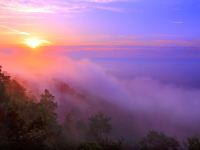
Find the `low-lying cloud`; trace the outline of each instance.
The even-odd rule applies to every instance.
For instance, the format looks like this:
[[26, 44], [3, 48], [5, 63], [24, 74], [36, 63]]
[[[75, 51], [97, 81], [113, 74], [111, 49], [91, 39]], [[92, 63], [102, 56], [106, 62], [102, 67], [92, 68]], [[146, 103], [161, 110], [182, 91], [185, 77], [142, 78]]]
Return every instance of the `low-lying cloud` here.
[[0, 63], [6, 71], [19, 81], [37, 96], [46, 88], [50, 90], [56, 97], [58, 104], [58, 112], [61, 118], [67, 113], [72, 110], [75, 110], [84, 116], [85, 115], [99, 111], [103, 111], [109, 114], [113, 118], [114, 127], [119, 128], [118, 133], [128, 137], [133, 136], [134, 133], [142, 134], [152, 129], [166, 132], [172, 135], [183, 137], [194, 134], [198, 134], [200, 122], [199, 116], [200, 94], [200, 90], [181, 87], [175, 84], [164, 83], [161, 81], [147, 77], [137, 76], [133, 78], [124, 79], [120, 79], [108, 72], [101, 66], [91, 61], [82, 59], [80, 60], [58, 55], [42, 54], [15, 54], [17, 53], [8, 54], [4, 53], [0, 53]]

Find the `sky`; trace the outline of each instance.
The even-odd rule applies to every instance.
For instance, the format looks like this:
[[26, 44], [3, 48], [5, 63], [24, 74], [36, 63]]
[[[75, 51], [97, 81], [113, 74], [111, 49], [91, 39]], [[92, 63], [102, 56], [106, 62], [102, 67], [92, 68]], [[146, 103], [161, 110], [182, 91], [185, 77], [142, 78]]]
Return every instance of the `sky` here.
[[[199, 133], [200, 119], [199, 120], [200, 90], [200, 32], [199, 28], [200, 24], [200, 0], [0, 0], [0, 65], [2, 65], [3, 69], [35, 95], [39, 95], [46, 87], [55, 95], [61, 109], [66, 111], [66, 107], [73, 107], [87, 113], [91, 111], [96, 111], [103, 110], [109, 113], [119, 122], [125, 122], [129, 127], [126, 128], [128, 135], [133, 133], [129, 131], [136, 130], [147, 131], [152, 129], [164, 131], [173, 135], [189, 135]], [[81, 99], [73, 98], [69, 93], [63, 92], [62, 85], [67, 85], [79, 93], [84, 94], [85, 100]], [[133, 129], [136, 125], [137, 129]], [[121, 115], [125, 117], [119, 117]]]
[[198, 30], [200, 23], [200, 1], [198, 0], [146, 0], [50, 0], [46, 1], [42, 0], [0, 0], [0, 36], [1, 45], [23, 45], [23, 41], [29, 38], [36, 37], [44, 41], [48, 41], [46, 45], [50, 44], [55, 45], [135, 45], [143, 46], [150, 45], [167, 45], [190, 46], [199, 46], [200, 36], [200, 30]]

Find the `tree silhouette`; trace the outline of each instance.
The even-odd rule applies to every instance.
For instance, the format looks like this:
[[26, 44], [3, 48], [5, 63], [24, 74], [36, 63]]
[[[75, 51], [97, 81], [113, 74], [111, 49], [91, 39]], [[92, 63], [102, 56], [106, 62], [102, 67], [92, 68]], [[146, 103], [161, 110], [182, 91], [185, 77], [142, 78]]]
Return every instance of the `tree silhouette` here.
[[7, 75], [2, 71], [0, 66], [0, 149], [4, 149], [8, 150], [11, 149], [19, 149], [23, 150], [30, 149], [28, 150], [37, 149], [55, 149], [61, 147], [61, 146], [66, 147], [64, 143], [64, 139], [62, 139], [62, 133], [59, 126], [57, 122], [57, 117], [55, 111], [57, 106], [54, 100], [54, 96], [50, 94], [49, 90], [45, 90], [41, 95], [39, 103], [36, 103], [37, 100], [27, 95], [26, 91], [17, 81], [13, 80]]
[[179, 144], [177, 140], [171, 137], [166, 136], [165, 134], [156, 132], [154, 131], [150, 131], [147, 135], [146, 137], [142, 138], [142, 139], [139, 143], [139, 149], [142, 150], [177, 150], [179, 146]]
[[197, 137], [191, 137], [193, 138], [188, 138], [187, 142], [187, 146], [188, 150], [200, 150], [200, 139]]
[[104, 139], [106, 135], [107, 136], [110, 133], [112, 128], [110, 122], [111, 118], [107, 116], [101, 112], [98, 112], [98, 113], [94, 115], [89, 118], [89, 133], [92, 137], [93, 138], [99, 140]]
[[[57, 105], [55, 98], [46, 88], [39, 98], [33, 97], [27, 94], [26, 89], [4, 72], [3, 73], [2, 68], [0, 65], [0, 149], [5, 150], [43, 150], [63, 150], [67, 149], [74, 150], [122, 150], [122, 141], [115, 142], [110, 134], [112, 128], [111, 123], [111, 118], [101, 112], [96, 113], [89, 118], [89, 121], [81, 118], [76, 118], [72, 112], [68, 114], [62, 127], [58, 122], [56, 113]], [[164, 134], [153, 131], [150, 131], [147, 136], [141, 139], [138, 145], [138, 150], [176, 150], [179, 148], [179, 144], [177, 140]], [[187, 139], [187, 150], [200, 150], [200, 139], [196, 137], [192, 137]], [[84, 140], [76, 140], [82, 138]], [[73, 136], [75, 132], [75, 136]]]
[[110, 138], [108, 136], [112, 129], [110, 121], [111, 121], [111, 118], [107, 116], [103, 113], [101, 112], [99, 112], [89, 118], [89, 130], [90, 140], [88, 140], [84, 143], [81, 144], [78, 149], [81, 150], [121, 150], [122, 148], [122, 143], [120, 140], [117, 142], [114, 141]]

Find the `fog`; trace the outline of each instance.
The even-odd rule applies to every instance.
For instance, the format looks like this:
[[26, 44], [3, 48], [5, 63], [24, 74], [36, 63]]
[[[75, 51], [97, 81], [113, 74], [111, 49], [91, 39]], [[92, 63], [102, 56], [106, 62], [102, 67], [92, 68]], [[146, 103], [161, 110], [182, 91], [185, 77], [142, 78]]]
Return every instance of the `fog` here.
[[[162, 131], [176, 137], [183, 138], [190, 135], [199, 134], [200, 116], [199, 106], [200, 104], [200, 91], [198, 83], [198, 69], [199, 65], [195, 57], [187, 55], [187, 50], [181, 57], [175, 57], [179, 55], [178, 51], [173, 57], [166, 57], [166, 52], [154, 52], [155, 55], [150, 55], [146, 50], [141, 52], [135, 51], [135, 54], [125, 51], [123, 56], [119, 51], [116, 53], [112, 51], [104, 51], [104, 55], [100, 50], [89, 53], [88, 51], [64, 52], [55, 50], [50, 52], [46, 51], [39, 53], [11, 51], [0, 51], [0, 65], [15, 79], [28, 89], [28, 92], [34, 95], [39, 96], [44, 89], [48, 89], [55, 97], [58, 104], [58, 114], [61, 121], [67, 113], [73, 111], [77, 117], [82, 118], [86, 117], [95, 112], [102, 111], [111, 116], [114, 130], [112, 135], [122, 136], [126, 138], [131, 138], [142, 135], [150, 130]], [[192, 61], [194, 65], [190, 65]]]

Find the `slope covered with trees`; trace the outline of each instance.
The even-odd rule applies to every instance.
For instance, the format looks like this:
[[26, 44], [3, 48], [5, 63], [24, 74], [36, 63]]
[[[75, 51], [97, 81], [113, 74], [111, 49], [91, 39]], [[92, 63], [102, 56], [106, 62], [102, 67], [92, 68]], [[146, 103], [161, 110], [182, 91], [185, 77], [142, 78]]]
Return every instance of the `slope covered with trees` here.
[[[200, 139], [197, 137], [188, 138], [184, 147], [173, 137], [169, 137], [164, 134], [153, 131], [149, 132], [146, 137], [139, 140], [139, 142], [131, 147], [122, 140], [114, 140], [110, 135], [111, 130], [112, 132], [111, 118], [101, 112], [100, 112], [88, 117], [88, 120], [80, 120], [74, 123], [71, 123], [71, 115], [66, 116], [65, 122], [62, 124], [58, 122], [56, 111], [57, 105], [54, 97], [46, 88], [39, 98], [34, 97], [27, 93], [26, 89], [20, 85], [17, 81], [12, 79], [7, 73], [3, 72], [0, 66], [0, 149], [5, 150], [14, 150], [18, 149], [23, 150], [84, 150], [118, 150], [122, 149], [149, 150], [176, 150], [181, 149], [196, 150], [200, 150]], [[72, 136], [74, 131], [79, 135], [76, 137]]]

